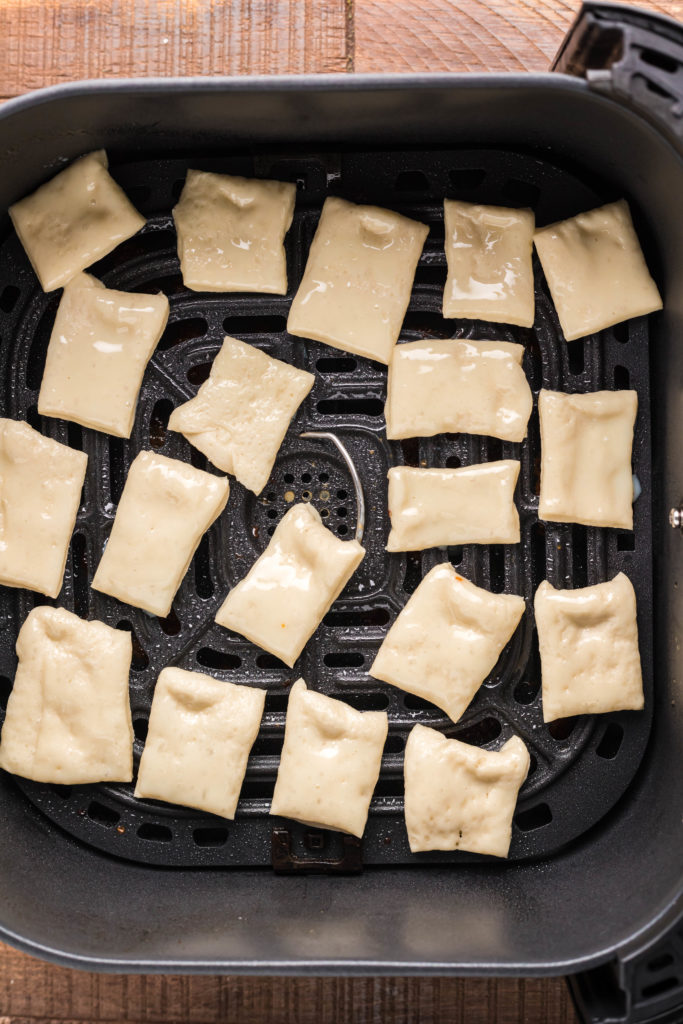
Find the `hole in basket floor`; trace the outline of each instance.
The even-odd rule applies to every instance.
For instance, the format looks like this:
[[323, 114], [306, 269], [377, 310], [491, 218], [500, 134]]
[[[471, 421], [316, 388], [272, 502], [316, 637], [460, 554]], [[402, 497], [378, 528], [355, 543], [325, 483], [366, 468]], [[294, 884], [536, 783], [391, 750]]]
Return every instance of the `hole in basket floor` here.
[[170, 828], [162, 825], [151, 823], [143, 823], [137, 830], [137, 836], [144, 840], [160, 842], [169, 842], [173, 839], [173, 834]]
[[200, 847], [219, 847], [225, 845], [229, 835], [228, 828], [217, 826], [215, 827], [206, 827], [198, 828], [193, 831], [193, 840], [196, 845]]
[[87, 814], [89, 818], [102, 824], [109, 826], [115, 826], [120, 820], [120, 814], [111, 808], [104, 805], [97, 801], [91, 801], [87, 809]]
[[240, 656], [226, 652], [218, 651], [207, 647], [203, 647], [197, 652], [196, 659], [199, 664], [205, 667], [217, 669], [232, 670], [239, 668], [243, 662]]
[[599, 743], [596, 749], [596, 754], [600, 757], [607, 760], [612, 760], [617, 756], [623, 740], [624, 734], [624, 729], [619, 723], [613, 722], [607, 726]]
[[549, 824], [552, 820], [552, 813], [550, 808], [546, 803], [542, 803], [519, 813], [515, 816], [515, 823], [522, 832], [529, 832], [543, 827]]

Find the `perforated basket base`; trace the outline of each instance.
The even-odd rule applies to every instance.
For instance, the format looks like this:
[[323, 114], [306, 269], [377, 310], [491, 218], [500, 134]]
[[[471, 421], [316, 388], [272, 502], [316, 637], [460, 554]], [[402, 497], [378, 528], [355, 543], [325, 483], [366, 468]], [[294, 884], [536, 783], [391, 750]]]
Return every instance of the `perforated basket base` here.
[[[541, 225], [617, 198], [610, 189], [529, 154], [492, 151], [301, 154], [284, 152], [206, 160], [114, 161], [113, 173], [149, 220], [143, 231], [93, 269], [108, 286], [141, 291], [163, 290], [170, 298], [170, 324], [146, 372], [132, 438], [129, 443], [36, 414], [37, 394], [59, 295], [43, 295], [14, 235], [0, 247], [0, 327], [4, 415], [26, 419], [46, 434], [89, 453], [88, 471], [62, 593], [56, 604], [133, 631], [134, 653], [131, 689], [137, 763], [142, 749], [155, 681], [162, 667], [173, 664], [267, 690], [265, 717], [252, 753], [235, 822], [132, 797], [133, 786], [56, 787], [16, 780], [26, 795], [51, 821], [93, 847], [150, 864], [184, 866], [264, 865], [321, 870], [390, 864], [478, 859], [462, 852], [410, 855], [403, 818], [402, 753], [408, 732], [419, 721], [468, 742], [494, 749], [516, 732], [531, 751], [531, 769], [514, 820], [510, 859], [547, 856], [591, 827], [615, 804], [634, 776], [647, 742], [652, 708], [650, 431], [647, 328], [640, 319], [569, 346], [563, 341], [540, 269], [536, 266], [537, 321], [533, 331], [441, 318], [444, 271], [442, 197], [533, 207]], [[539, 426], [536, 408], [522, 446], [458, 434], [398, 443], [385, 438], [383, 411], [387, 368], [286, 334], [286, 315], [302, 271], [322, 203], [327, 193], [387, 206], [431, 224], [401, 339], [464, 337], [504, 339], [525, 344], [524, 366], [535, 395], [543, 387], [573, 392], [633, 387], [640, 395], [633, 463], [643, 491], [635, 506], [635, 533], [538, 523]], [[316, 374], [316, 383], [288, 432], [269, 483], [259, 498], [233, 483], [228, 510], [204, 537], [167, 619], [159, 620], [89, 589], [89, 584], [108, 535], [129, 465], [139, 449], [150, 447], [207, 469], [206, 462], [180, 435], [165, 431], [171, 409], [194, 394], [227, 332]], [[356, 515], [348, 470], [330, 445], [298, 436], [307, 429], [334, 431], [349, 449], [363, 481], [367, 505], [366, 558], [293, 669], [213, 623], [214, 613], [230, 587], [247, 572], [292, 500], [310, 500], [337, 536], [352, 538]], [[524, 594], [528, 607], [524, 621], [457, 726], [430, 704], [369, 678], [368, 669], [387, 628], [428, 569], [446, 559], [481, 587]], [[542, 723], [540, 673], [532, 610], [534, 590], [545, 577], [555, 586], [578, 587], [610, 578], [623, 569], [637, 591], [647, 711]], [[298, 206], [287, 244], [290, 291], [286, 297], [198, 294], [182, 288], [170, 213], [188, 167], [298, 181]], [[289, 684], [301, 674], [310, 686], [362, 709], [387, 709], [389, 737], [362, 847], [347, 838], [267, 816], [282, 743]], [[383, 551], [388, 529], [386, 471], [392, 465], [460, 466], [503, 457], [522, 460], [517, 496], [522, 530], [521, 545], [440, 549], [405, 556]], [[5, 705], [16, 664], [14, 644], [19, 626], [40, 596], [4, 588], [0, 595], [2, 700]]]

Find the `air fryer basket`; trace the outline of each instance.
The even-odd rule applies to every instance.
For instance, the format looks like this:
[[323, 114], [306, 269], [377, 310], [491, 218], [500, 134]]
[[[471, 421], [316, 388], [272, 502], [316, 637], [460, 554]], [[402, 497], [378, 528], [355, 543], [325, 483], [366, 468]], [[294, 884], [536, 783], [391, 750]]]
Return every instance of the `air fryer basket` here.
[[[9, 825], [0, 834], [0, 925], [8, 940], [64, 962], [114, 970], [556, 973], [597, 966], [652, 941], [675, 919], [680, 898], [681, 798], [666, 780], [680, 770], [683, 728], [677, 695], [676, 592], [680, 537], [665, 532], [665, 510], [683, 496], [683, 474], [669, 454], [681, 425], [674, 390], [682, 376], [675, 338], [683, 289], [683, 246], [677, 232], [683, 181], [676, 109], [660, 93], [677, 85], [676, 25], [617, 8], [588, 6], [560, 56], [563, 69], [588, 75], [292, 79], [78, 84], [15, 101], [0, 111], [0, 210], [51, 174], [61, 161], [102, 145], [109, 151], [115, 176], [149, 219], [146, 229], [93, 269], [107, 284], [132, 290], [164, 289], [172, 303], [169, 327], [148, 371], [130, 444], [36, 415], [37, 390], [57, 297], [41, 293], [6, 219], [0, 230], [0, 377], [4, 411], [90, 453], [90, 467], [60, 603], [134, 632], [133, 706], [139, 755], [156, 675], [169, 662], [268, 688], [266, 713], [235, 823], [132, 798], [130, 787], [51, 787], [0, 778], [0, 815]], [[640, 401], [633, 462], [644, 492], [635, 505], [635, 534], [536, 523], [538, 430], [536, 413], [522, 447], [459, 435], [399, 444], [383, 438], [384, 368], [285, 334], [289, 297], [197, 296], [181, 288], [169, 213], [188, 165], [299, 181], [298, 210], [287, 244], [291, 291], [296, 287], [322, 201], [327, 193], [383, 204], [431, 223], [402, 337], [500, 337], [525, 343], [525, 368], [534, 390], [637, 387]], [[453, 727], [433, 707], [369, 679], [367, 669], [386, 628], [426, 570], [445, 556], [484, 586], [532, 595], [540, 579], [577, 587], [627, 571], [638, 591], [640, 641], [650, 710], [543, 726], [539, 709], [537, 656], [530, 613], [461, 723]], [[292, 497], [313, 502], [339, 536], [352, 536], [356, 513], [349, 473], [331, 445], [298, 436], [306, 429], [331, 430], [345, 443], [363, 479], [368, 515], [366, 560], [316, 634], [296, 669], [310, 684], [362, 708], [387, 707], [392, 725], [364, 843], [267, 818], [292, 671], [212, 622], [217, 603], [261, 551]], [[181, 437], [165, 430], [170, 411], [203, 380], [225, 332], [316, 372], [316, 385], [292, 425], [270, 482], [259, 499], [235, 485], [229, 512], [206, 535], [167, 620], [150, 618], [88, 589], [132, 455], [145, 446], [204, 465]], [[533, 331], [443, 321], [438, 308], [445, 274], [439, 206], [442, 196], [534, 207], [540, 224], [624, 195], [632, 202], [650, 263], [665, 292], [667, 312], [648, 323], [638, 321], [566, 346], [537, 267], [537, 322]], [[534, 765], [516, 814], [510, 865], [459, 855], [410, 855], [402, 824], [401, 748], [414, 721], [432, 724], [473, 743], [496, 746], [514, 730], [529, 743]], [[459, 465], [503, 456], [523, 461], [518, 495], [524, 543], [518, 548], [474, 548], [389, 557], [384, 552], [388, 464]], [[4, 592], [0, 671], [12, 678], [16, 629], [38, 597]]]
[[[148, 219], [146, 228], [93, 270], [110, 287], [167, 292], [171, 306], [170, 324], [146, 374], [130, 443], [36, 414], [46, 348], [59, 296], [42, 293], [16, 235], [0, 246], [0, 293], [5, 295], [7, 335], [0, 378], [6, 382], [6, 412], [89, 454], [89, 467], [63, 594], [53, 603], [132, 631], [135, 649], [131, 692], [138, 756], [141, 751], [155, 683], [161, 669], [170, 663], [267, 689], [267, 715], [253, 750], [235, 823], [132, 796], [133, 786], [53, 786], [16, 780], [31, 801], [63, 829], [110, 854], [168, 866], [246, 865], [324, 869], [331, 858], [347, 869], [373, 864], [462, 862], [463, 853], [410, 855], [403, 819], [402, 752], [409, 730], [419, 721], [471, 742], [497, 747], [514, 732], [524, 737], [534, 760], [513, 825], [512, 859], [548, 855], [587, 830], [612, 807], [635, 774], [645, 749], [652, 715], [649, 382], [647, 323], [642, 319], [567, 346], [537, 266], [537, 319], [533, 331], [441, 319], [444, 272], [442, 197], [451, 194], [487, 202], [532, 204], [542, 224], [616, 198], [609, 189], [533, 155], [502, 150], [411, 150], [401, 152], [287, 153], [188, 159], [205, 169], [291, 179], [300, 182], [300, 202], [287, 241], [289, 292], [287, 296], [198, 295], [182, 287], [170, 209], [184, 181], [189, 160], [119, 162], [113, 173]], [[286, 314], [300, 279], [323, 199], [332, 191], [361, 202], [383, 203], [430, 224], [430, 236], [421, 261], [403, 333], [405, 338], [468, 336], [524, 341], [525, 369], [532, 386], [573, 392], [634, 386], [640, 396], [633, 465], [643, 491], [635, 506], [635, 533], [537, 522], [540, 445], [537, 413], [523, 446], [460, 434], [393, 444], [385, 438], [386, 367], [286, 335]], [[205, 536], [168, 617], [162, 621], [90, 589], [132, 458], [145, 446], [208, 468], [181, 435], [165, 431], [171, 409], [190, 397], [207, 374], [226, 331], [316, 374], [315, 387], [293, 422], [268, 484], [258, 498], [233, 483], [229, 509]], [[524, 594], [530, 610], [486, 684], [456, 727], [430, 704], [371, 679], [367, 673], [388, 626], [424, 574], [446, 557], [478, 585]], [[311, 501], [339, 537], [352, 537], [356, 518], [352, 479], [337, 450], [328, 442], [300, 437], [307, 430], [334, 431], [357, 465], [366, 500], [365, 559], [293, 670], [213, 621], [223, 597], [265, 548], [280, 518], [293, 501]], [[648, 710], [542, 723], [539, 664], [531, 611], [535, 589], [545, 577], [557, 586], [577, 587], [610, 579], [623, 568], [634, 581], [641, 612], [639, 630]], [[289, 684], [301, 674], [314, 687], [362, 709], [388, 709], [390, 734], [363, 844], [281, 820], [274, 831], [268, 813], [282, 741]], [[471, 546], [404, 555], [388, 555], [387, 468], [394, 463], [455, 467], [498, 458], [522, 458], [517, 498], [522, 524], [521, 545]], [[2, 599], [12, 627], [4, 632], [0, 670], [11, 687], [16, 632], [40, 595], [4, 589]]]

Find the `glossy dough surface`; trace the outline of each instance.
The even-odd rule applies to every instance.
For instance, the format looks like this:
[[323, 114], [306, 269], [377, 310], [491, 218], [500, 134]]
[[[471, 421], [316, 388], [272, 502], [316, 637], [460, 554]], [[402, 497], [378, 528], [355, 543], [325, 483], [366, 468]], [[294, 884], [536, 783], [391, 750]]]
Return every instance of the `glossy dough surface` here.
[[251, 345], [227, 336], [212, 365], [209, 378], [202, 385], [194, 398], [174, 409], [169, 420], [169, 429], [180, 432], [218, 468], [233, 475], [247, 488], [258, 494], [266, 484], [292, 417], [314, 384], [314, 375], [273, 358]]
[[620, 572], [613, 580], [589, 587], [573, 590], [556, 590], [546, 580], [540, 584], [535, 596], [535, 611], [541, 660], [543, 715], [546, 722], [572, 715], [643, 709], [644, 702], [636, 616], [636, 599], [631, 581]]
[[85, 621], [62, 608], [39, 606], [30, 612], [19, 633], [17, 642], [18, 666], [12, 692], [9, 699], [0, 745], [0, 767], [14, 774], [38, 781], [62, 784], [78, 784], [105, 781], [131, 781], [133, 773], [133, 732], [128, 689], [132, 649], [131, 637], [128, 632], [114, 629], [99, 621]]
[[539, 394], [539, 408], [541, 439], [541, 477], [539, 507], [539, 519], [548, 521], [572, 522], [596, 526], [633, 529], [633, 483], [631, 463], [634, 427], [637, 411], [637, 393], [633, 391], [606, 391], [573, 395], [543, 390]]
[[396, 345], [389, 368], [386, 409], [387, 437], [396, 439], [419, 436], [424, 437], [446, 432], [486, 435], [520, 443], [526, 435], [528, 421], [532, 408], [532, 393], [521, 365], [524, 346], [505, 342], [425, 339], [420, 341]]
[[147, 736], [138, 774], [134, 796], [165, 801], [206, 811], [230, 819], [234, 817], [251, 747], [258, 733], [266, 695], [264, 690], [217, 680], [207, 675], [171, 667], [160, 673], [154, 693]]
[[110, 252], [121, 242], [130, 237], [143, 227], [145, 220], [136, 210], [108, 172], [108, 159], [103, 149], [80, 158], [33, 193], [10, 207], [9, 212], [16, 231], [44, 290], [49, 291], [64, 285], [77, 274]]
[[533, 211], [475, 204], [458, 201], [444, 200], [445, 242], [448, 270], [443, 302], [443, 316], [447, 318], [469, 318], [532, 327], [534, 322], [534, 282], [532, 266], [532, 252], [535, 221]]
[[459, 575], [450, 563], [443, 563], [430, 570], [414, 592], [388, 632], [370, 670], [370, 675], [432, 702], [457, 722], [486, 678], [494, 668], [501, 652], [512, 636], [524, 612], [525, 604], [523, 597], [507, 594], [494, 594], [476, 586]]
[[503, 460], [456, 469], [427, 469], [402, 466], [392, 467], [388, 473], [389, 484], [388, 500], [391, 529], [386, 548], [389, 552], [419, 550], [431, 547], [472, 543], [494, 544], [501, 543], [518, 543], [520, 539], [519, 517], [513, 498], [520, 465], [517, 460]]
[[516, 735], [509, 739], [499, 751], [490, 751], [447, 738], [435, 730], [417, 724], [411, 732], [406, 745], [404, 766], [405, 788], [405, 816], [411, 851], [415, 853], [433, 850], [451, 851], [457, 849], [507, 858], [511, 839], [511, 827], [519, 790], [527, 776], [530, 760], [526, 745]]
[[224, 508], [229, 494], [229, 481], [197, 469], [188, 464], [144, 450], [136, 457], [131, 466], [118, 507], [113, 527], [92, 584], [92, 588], [156, 615], [165, 616], [170, 612], [172, 601], [202, 536]]
[[0, 583], [15, 587], [25, 587], [56, 598], [61, 589], [67, 555], [79, 505], [87, 464], [87, 455], [47, 438], [24, 422], [0, 418]]
[[87, 274], [78, 274], [65, 288], [58, 309], [48, 348], [38, 403], [38, 413], [60, 418], [128, 439], [132, 430], [139, 391], [146, 366], [160, 339], [167, 321], [169, 306], [166, 296], [123, 292], [105, 288], [99, 281]]
[[287, 290], [287, 273], [284, 238], [292, 222], [296, 192], [296, 184], [189, 170], [179, 201], [173, 211], [178, 241], [178, 252], [185, 286], [197, 291], [230, 292], [238, 291], [285, 294]]
[[427, 226], [391, 211], [371, 206], [360, 206], [336, 197], [326, 199], [309, 254], [303, 278], [290, 309], [287, 328], [290, 334], [323, 342], [338, 348], [385, 363], [389, 362], [409, 303], [416, 267], [429, 230]]
[[382, 753], [388, 730], [387, 712], [371, 711], [361, 712], [340, 701], [307, 689], [303, 680], [299, 679], [292, 687], [288, 703], [284, 744], [270, 813], [293, 819], [317, 827], [336, 829], [361, 837], [366, 824], [370, 801], [379, 776]]
[[662, 308], [662, 300], [647, 267], [626, 201], [622, 200], [548, 226], [536, 232], [534, 240], [566, 341], [583, 337], [633, 317], [644, 315]]
[[246, 576], [230, 592], [216, 615], [217, 623], [240, 634], [276, 656], [292, 667], [310, 637], [363, 558], [365, 551], [357, 541], [342, 541], [323, 525], [319, 513], [312, 505], [301, 503], [293, 506], [280, 521], [267, 547]]

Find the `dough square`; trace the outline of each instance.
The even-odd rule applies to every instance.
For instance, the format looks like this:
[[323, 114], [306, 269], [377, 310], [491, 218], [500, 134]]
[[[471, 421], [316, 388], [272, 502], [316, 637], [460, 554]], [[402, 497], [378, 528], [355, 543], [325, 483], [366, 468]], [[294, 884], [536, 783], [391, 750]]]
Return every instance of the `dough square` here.
[[259, 292], [285, 295], [287, 291], [287, 272], [284, 238], [292, 223], [296, 194], [296, 184], [277, 181], [252, 179], [189, 169], [179, 201], [173, 210], [178, 242], [178, 252], [184, 284], [192, 290], [216, 292]]
[[357, 540], [342, 541], [323, 525], [318, 511], [311, 504], [299, 503], [292, 506], [279, 523], [267, 547], [246, 576], [229, 593], [215, 617], [218, 624], [240, 634], [292, 667], [309, 639], [364, 557], [365, 551]]
[[304, 679], [300, 679], [291, 687], [285, 725], [285, 738], [270, 813], [299, 821], [310, 826], [334, 829], [362, 837], [367, 820], [370, 802], [380, 771], [382, 754], [388, 731], [387, 712], [375, 711], [360, 712], [341, 701], [307, 689]]
[[265, 702], [266, 690], [217, 680], [207, 675], [173, 667], [161, 670], [154, 693], [147, 737], [139, 768], [135, 796], [163, 801], [199, 809], [230, 819], [234, 817], [250, 751], [258, 733]]
[[9, 212], [15, 229], [37, 275], [43, 290], [47, 292], [64, 285], [80, 272], [112, 251], [119, 244], [139, 231], [145, 225], [145, 218], [140, 215], [108, 172], [108, 158], [103, 149], [81, 157], [31, 194], [10, 207]]
[[370, 675], [429, 701], [447, 713], [454, 722], [458, 721], [481, 685], [494, 668], [503, 649], [514, 633], [524, 612], [525, 604], [523, 597], [507, 594], [494, 594], [476, 586], [458, 574], [450, 563], [443, 563], [430, 570], [418, 586], [386, 635], [370, 670]]
[[541, 478], [539, 504], [539, 518], [546, 521], [571, 522], [602, 527], [633, 529], [633, 483], [631, 462], [634, 426], [637, 412], [637, 393], [633, 391], [605, 391], [574, 395], [542, 390], [539, 396], [541, 447]]
[[513, 442], [523, 442], [533, 404], [532, 393], [521, 365], [524, 351], [523, 345], [492, 341], [448, 340], [424, 340], [396, 345], [389, 367], [386, 408], [387, 438], [427, 437], [446, 432], [492, 436]]
[[534, 234], [534, 241], [565, 338], [569, 341], [589, 335], [623, 321], [661, 309], [662, 302], [658, 289], [649, 272], [633, 224], [628, 204], [621, 200], [540, 229]]
[[455, 469], [428, 469], [403, 466], [392, 467], [389, 471], [388, 503], [391, 528], [386, 547], [389, 552], [420, 550], [433, 547], [474, 543], [491, 544], [519, 543], [520, 539], [519, 517], [514, 501], [514, 492], [521, 464], [515, 460], [503, 460]]
[[287, 329], [290, 334], [319, 341], [352, 353], [388, 364], [397, 340], [409, 302], [418, 261], [429, 230], [428, 226], [391, 211], [371, 206], [361, 206], [336, 197], [328, 197], [325, 202], [310, 250], [303, 278], [290, 308]]
[[144, 450], [137, 455], [130, 468], [110, 535], [92, 583], [94, 589], [158, 616], [166, 616], [202, 536], [226, 505], [229, 493], [228, 480], [197, 469], [186, 463]]
[[87, 464], [87, 455], [44, 436], [24, 422], [0, 418], [0, 479], [3, 483], [0, 522], [0, 583], [14, 587], [24, 587], [56, 599], [61, 589], [68, 549], [78, 510]]
[[166, 296], [123, 292], [106, 288], [95, 278], [86, 274], [79, 274], [65, 286], [50, 339], [38, 402], [38, 412], [42, 415], [64, 419], [120, 437], [129, 438], [132, 431], [138, 396], [146, 366], [161, 337], [168, 318], [169, 304]]
[[39, 606], [30, 612], [20, 630], [16, 648], [19, 661], [8, 705], [0, 743], [0, 767], [11, 773], [37, 781], [71, 785], [110, 781], [130, 781], [133, 776], [133, 730], [129, 699], [129, 676], [132, 654], [132, 642], [129, 632], [114, 629], [99, 621], [86, 621], [62, 608]]
[[269, 478], [278, 452], [296, 410], [314, 385], [314, 375], [271, 357], [253, 346], [227, 336], [212, 365], [209, 378], [202, 384], [194, 398], [174, 409], [169, 420], [169, 429], [180, 432], [218, 468], [233, 475], [248, 489], [259, 495]]
[[534, 325], [535, 309], [532, 255], [535, 220], [532, 210], [489, 206], [451, 200], [444, 200], [445, 244], [448, 272], [443, 301], [443, 317], [448, 318], [470, 318], [529, 327]]
[[556, 590], [545, 580], [536, 591], [535, 610], [541, 660], [543, 714], [545, 722], [576, 715], [643, 709], [644, 701], [636, 615], [636, 599], [631, 581], [621, 572], [613, 580], [592, 586], [574, 590]]
[[526, 746], [519, 737], [513, 736], [497, 751], [488, 751], [444, 736], [435, 730], [419, 725], [413, 728], [406, 743], [404, 768], [405, 786], [405, 816], [411, 852], [460, 850], [506, 858], [511, 840], [512, 822], [519, 790], [527, 777], [530, 761]]

